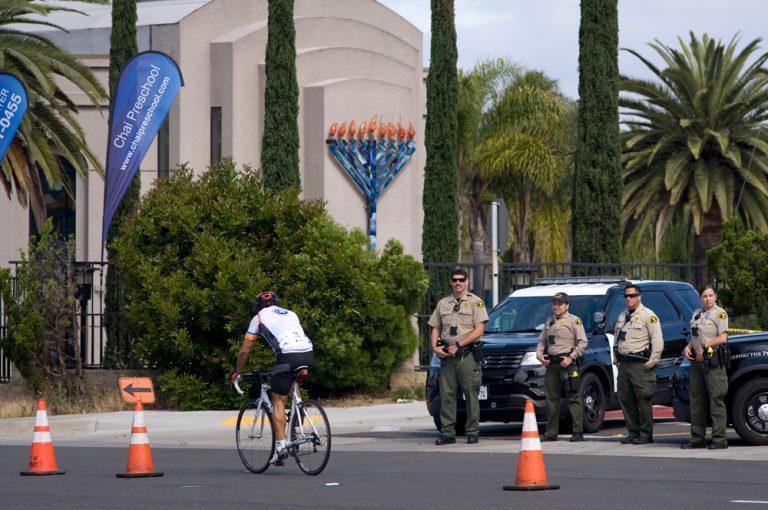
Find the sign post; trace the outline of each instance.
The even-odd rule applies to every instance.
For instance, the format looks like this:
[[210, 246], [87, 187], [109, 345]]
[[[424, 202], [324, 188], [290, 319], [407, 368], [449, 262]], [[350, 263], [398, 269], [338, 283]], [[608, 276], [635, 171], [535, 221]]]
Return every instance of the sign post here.
[[498, 275], [498, 258], [500, 254], [500, 250], [505, 250], [509, 236], [509, 214], [505, 202], [503, 198], [497, 198], [490, 204], [489, 219], [489, 224], [487, 230], [491, 238], [492, 274], [492, 307], [496, 306], [499, 300]]

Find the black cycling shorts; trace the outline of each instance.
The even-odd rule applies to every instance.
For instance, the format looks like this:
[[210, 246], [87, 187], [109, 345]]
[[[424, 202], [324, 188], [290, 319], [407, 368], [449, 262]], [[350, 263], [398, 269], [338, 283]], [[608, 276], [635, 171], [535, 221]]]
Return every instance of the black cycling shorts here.
[[279, 395], [288, 395], [294, 378], [293, 372], [297, 367], [306, 366], [311, 369], [313, 367], [315, 359], [313, 350], [307, 352], [282, 354], [278, 356], [276, 364], [272, 370], [272, 375], [271, 388], [273, 393]]

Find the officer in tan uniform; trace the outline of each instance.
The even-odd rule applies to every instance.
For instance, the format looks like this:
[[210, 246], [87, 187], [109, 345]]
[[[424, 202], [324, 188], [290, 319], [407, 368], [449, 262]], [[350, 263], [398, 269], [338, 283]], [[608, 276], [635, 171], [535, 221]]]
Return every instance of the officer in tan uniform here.
[[555, 294], [552, 300], [552, 307], [554, 315], [548, 318], [539, 337], [536, 353], [537, 358], [546, 366], [545, 384], [548, 418], [545, 434], [541, 437], [541, 441], [558, 441], [558, 432], [561, 394], [564, 387], [572, 420], [573, 435], [569, 438], [571, 442], [583, 441], [583, 409], [580, 396], [579, 373], [580, 360], [588, 344], [582, 320], [568, 312], [572, 298], [563, 292]]
[[629, 434], [621, 440], [621, 444], [647, 444], [653, 442], [653, 425], [652, 400], [656, 387], [654, 368], [660, 359], [664, 344], [659, 320], [653, 311], [643, 306], [641, 302], [641, 288], [629, 282], [624, 289], [624, 297], [627, 307], [619, 316], [615, 327], [616, 337], [614, 348], [615, 361], [618, 365], [617, 392]]
[[[702, 307], [694, 312], [690, 323], [692, 334], [690, 343], [685, 347], [683, 354], [691, 362], [689, 391], [691, 420], [691, 437], [688, 443], [681, 445], [683, 449], [701, 448], [718, 449], [727, 448], [726, 428], [727, 414], [724, 400], [728, 391], [728, 377], [726, 372], [727, 354], [725, 350], [728, 339], [728, 314], [716, 304], [717, 296], [712, 286], [707, 285], [700, 292]], [[707, 407], [712, 423], [712, 442], [707, 446], [705, 442], [707, 422]]]
[[456, 410], [457, 398], [463, 393], [466, 398], [466, 433], [467, 443], [472, 444], [479, 442], [479, 390], [481, 385], [480, 352], [479, 345], [475, 343], [481, 339], [485, 322], [489, 319], [483, 300], [467, 291], [469, 284], [468, 273], [459, 267], [452, 271], [451, 284], [453, 291], [451, 295], [440, 300], [428, 322], [431, 327], [430, 339], [432, 350], [441, 360], [439, 379], [441, 410], [440, 414], [441, 426], [441, 437], [434, 441], [436, 445], [456, 443]]

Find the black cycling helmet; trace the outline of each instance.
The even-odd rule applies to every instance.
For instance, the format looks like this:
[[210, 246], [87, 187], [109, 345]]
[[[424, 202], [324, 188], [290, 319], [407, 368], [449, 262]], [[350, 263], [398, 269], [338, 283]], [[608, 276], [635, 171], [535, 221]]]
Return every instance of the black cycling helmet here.
[[254, 307], [256, 314], [264, 308], [271, 306], [275, 306], [279, 304], [279, 300], [277, 296], [274, 292], [270, 291], [260, 292], [256, 298]]

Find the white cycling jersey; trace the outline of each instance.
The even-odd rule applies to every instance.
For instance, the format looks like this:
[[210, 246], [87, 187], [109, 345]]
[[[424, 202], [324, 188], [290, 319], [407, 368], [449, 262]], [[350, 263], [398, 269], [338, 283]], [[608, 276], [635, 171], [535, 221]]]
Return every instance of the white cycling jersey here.
[[308, 352], [313, 350], [313, 344], [304, 331], [296, 314], [289, 310], [276, 306], [271, 306], [261, 310], [257, 315], [252, 318], [247, 333], [254, 336], [261, 335], [277, 355], [282, 354]]

